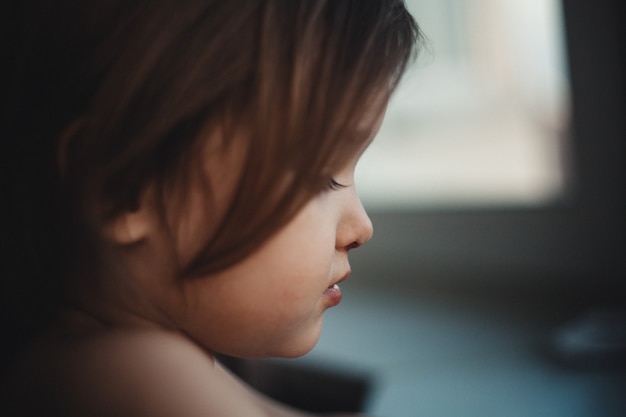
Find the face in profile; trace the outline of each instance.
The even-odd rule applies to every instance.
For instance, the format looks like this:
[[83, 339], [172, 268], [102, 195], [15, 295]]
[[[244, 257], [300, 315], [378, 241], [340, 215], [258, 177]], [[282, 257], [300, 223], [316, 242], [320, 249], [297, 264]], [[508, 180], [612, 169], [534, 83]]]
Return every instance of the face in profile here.
[[[377, 131], [382, 121], [382, 111], [365, 113], [357, 127], [359, 136], [367, 138], [347, 156], [346, 162], [334, 172], [327, 188], [313, 196], [286, 225], [279, 229], [255, 251], [230, 267], [207, 275], [182, 278], [172, 271], [189, 262], [201, 251], [209, 234], [214, 232], [229, 205], [237, 186], [237, 166], [242, 167], [245, 153], [240, 146], [214, 147], [215, 138], [206, 138], [203, 175], [210, 184], [214, 205], [204, 204], [207, 197], [201, 183], [188, 187], [188, 197], [173, 217], [169, 212], [158, 214], [154, 197], [142, 199], [139, 210], [126, 219], [123, 230], [136, 230], [129, 239], [122, 240], [127, 250], [120, 252], [131, 279], [124, 278], [108, 285], [115, 290], [106, 294], [124, 294], [113, 286], [118, 285], [131, 290], [137, 298], [131, 305], [126, 304], [126, 311], [160, 325], [182, 331], [210, 351], [241, 357], [293, 357], [305, 354], [315, 346], [321, 332], [323, 312], [341, 302], [341, 289], [336, 285], [350, 276], [349, 251], [367, 242], [372, 236], [372, 225], [360, 201], [354, 181], [355, 168], [361, 155]], [[119, 305], [115, 299], [108, 299], [110, 305]], [[163, 227], [163, 216], [167, 219], [169, 226]]]
[[372, 225], [363, 208], [354, 187], [353, 177], [356, 157], [338, 173], [335, 180], [345, 186], [326, 190], [310, 200], [296, 216], [257, 251], [239, 263], [212, 276], [186, 280], [182, 285], [185, 297], [186, 309], [180, 323], [186, 331], [208, 348], [218, 352], [247, 357], [279, 356], [290, 357], [302, 355], [312, 349], [319, 337], [324, 311], [340, 302], [340, 291], [335, 285], [349, 276], [348, 250], [368, 241], [372, 234]]
[[365, 114], [358, 127], [370, 139], [359, 148], [355, 149], [348, 162], [335, 173], [328, 188], [311, 199], [288, 224], [277, 232], [254, 253], [230, 268], [209, 276], [185, 280], [181, 283], [185, 307], [179, 323], [183, 329], [204, 346], [216, 352], [245, 357], [291, 357], [303, 355], [314, 347], [320, 335], [323, 313], [341, 301], [341, 291], [336, 285], [350, 276], [348, 251], [365, 243], [372, 237], [373, 227], [359, 199], [354, 181], [355, 168], [361, 155], [378, 131], [383, 115], [377, 112]]

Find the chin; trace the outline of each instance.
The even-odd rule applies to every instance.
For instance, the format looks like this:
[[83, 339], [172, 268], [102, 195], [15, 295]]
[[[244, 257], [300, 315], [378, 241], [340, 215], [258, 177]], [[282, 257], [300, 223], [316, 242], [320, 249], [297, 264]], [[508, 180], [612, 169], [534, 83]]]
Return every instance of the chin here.
[[281, 346], [279, 346], [276, 353], [270, 356], [285, 358], [296, 358], [304, 355], [310, 352], [317, 344], [319, 340], [321, 332], [321, 322], [320, 325], [315, 328], [288, 341]]
[[290, 349], [275, 355], [271, 355], [274, 357], [291, 359], [292, 358], [297, 358], [305, 355], [308, 353], [315, 347], [316, 343], [313, 344], [305, 347], [301, 347], [297, 349]]
[[287, 359], [300, 357], [310, 352], [318, 343], [321, 331], [321, 326], [304, 333], [284, 339], [265, 347], [259, 346], [248, 356], [250, 359], [271, 358], [283, 358]]
[[221, 339], [213, 340], [214, 343], [202, 343], [208, 350], [218, 353], [230, 356], [248, 359], [279, 358], [295, 358], [300, 357], [310, 352], [317, 344], [321, 335], [322, 325], [322, 320], [318, 320], [317, 322], [305, 327], [298, 328], [296, 332], [290, 331], [281, 331], [271, 334], [268, 332], [261, 336], [245, 338], [235, 336], [227, 340]]
[[241, 349], [236, 351], [234, 350], [221, 350], [217, 352], [229, 356], [238, 357], [244, 359], [257, 359], [278, 358], [291, 359], [303, 356], [310, 352], [315, 346], [317, 342], [304, 345], [304, 344], [296, 346], [280, 347], [273, 346], [269, 348], [261, 349], [258, 348], [254, 349]]

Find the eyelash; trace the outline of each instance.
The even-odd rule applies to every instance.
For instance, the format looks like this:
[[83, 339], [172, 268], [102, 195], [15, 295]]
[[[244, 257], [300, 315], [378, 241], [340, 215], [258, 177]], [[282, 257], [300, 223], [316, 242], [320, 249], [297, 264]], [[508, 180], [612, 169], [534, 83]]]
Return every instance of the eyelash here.
[[329, 189], [334, 190], [338, 190], [346, 187], [346, 185], [339, 183], [334, 179], [332, 177], [330, 180], [329, 178], [328, 185]]

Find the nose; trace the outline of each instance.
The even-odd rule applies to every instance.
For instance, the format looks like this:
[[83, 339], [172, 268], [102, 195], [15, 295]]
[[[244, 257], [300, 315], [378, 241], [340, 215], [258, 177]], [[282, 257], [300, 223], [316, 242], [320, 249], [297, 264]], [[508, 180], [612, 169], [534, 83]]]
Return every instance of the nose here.
[[371, 239], [373, 234], [373, 225], [362, 204], [355, 191], [352, 197], [345, 207], [337, 232], [337, 240], [336, 245], [337, 249], [342, 249], [349, 250], [361, 246]]

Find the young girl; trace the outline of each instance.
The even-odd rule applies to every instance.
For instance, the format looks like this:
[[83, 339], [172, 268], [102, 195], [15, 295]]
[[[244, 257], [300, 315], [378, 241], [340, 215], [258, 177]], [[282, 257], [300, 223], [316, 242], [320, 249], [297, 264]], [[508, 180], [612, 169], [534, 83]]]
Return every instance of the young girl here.
[[3, 305], [3, 333], [12, 337], [4, 356], [11, 370], [4, 389], [10, 399], [0, 414], [85, 416], [303, 416], [254, 392], [221, 367], [214, 356], [215, 352], [245, 358], [300, 356], [311, 350], [319, 338], [324, 310], [341, 302], [339, 283], [349, 277], [348, 252], [370, 240], [373, 228], [356, 194], [353, 177], [356, 162], [379, 128], [388, 99], [414, 51], [419, 29], [399, 0], [51, 0], [20, 2], [20, 11], [11, 18], [13, 73], [6, 77], [2, 148], [2, 177], [11, 179], [4, 192]]

